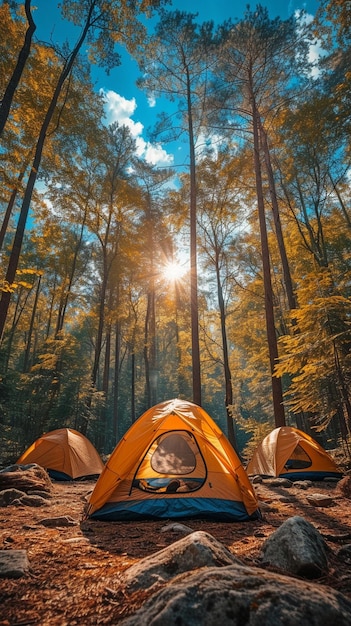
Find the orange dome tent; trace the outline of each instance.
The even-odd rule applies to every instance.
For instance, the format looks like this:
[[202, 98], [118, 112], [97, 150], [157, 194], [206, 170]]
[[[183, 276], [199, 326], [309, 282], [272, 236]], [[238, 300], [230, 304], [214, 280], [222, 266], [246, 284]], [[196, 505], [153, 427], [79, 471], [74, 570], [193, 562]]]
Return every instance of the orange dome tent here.
[[45, 468], [51, 477], [57, 480], [71, 480], [85, 477], [98, 475], [102, 472], [104, 465], [97, 451], [91, 442], [87, 438], [77, 431], [69, 428], [62, 428], [44, 434], [35, 441], [22, 455], [16, 463], [20, 465], [24, 464], [35, 463]]
[[260, 516], [254, 491], [243, 467], [233, 448], [221, 430], [207, 413], [200, 407], [190, 402], [174, 399], [159, 404], [149, 409], [132, 425], [114, 450], [96, 484], [90, 499], [87, 513], [88, 517], [103, 520], [201, 518], [235, 521], [254, 519]]
[[321, 480], [327, 477], [341, 478], [342, 474], [334, 461], [322, 447], [309, 435], [293, 427], [278, 427], [265, 437], [256, 449], [246, 469], [249, 475], [256, 474], [266, 476], [284, 477], [295, 480], [300, 479]]

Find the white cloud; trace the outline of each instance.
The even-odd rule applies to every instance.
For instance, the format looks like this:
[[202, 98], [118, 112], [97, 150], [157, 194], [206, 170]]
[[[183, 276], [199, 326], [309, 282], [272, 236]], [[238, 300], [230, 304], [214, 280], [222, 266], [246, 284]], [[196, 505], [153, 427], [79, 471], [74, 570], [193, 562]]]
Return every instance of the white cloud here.
[[161, 164], [165, 165], [169, 165], [173, 164], [174, 159], [173, 155], [169, 154], [162, 148], [161, 144], [152, 144], [149, 142], [144, 142], [144, 154], [145, 160], [149, 163], [153, 165]]
[[[319, 59], [325, 55], [325, 51], [322, 47], [321, 40], [315, 38], [313, 42], [309, 44], [308, 57], [308, 61], [311, 65], [311, 69], [310, 74], [312, 78], [317, 78], [320, 73], [318, 66]], [[314, 17], [313, 15], [308, 13], [302, 14], [300, 10], [296, 10], [295, 14], [298, 20], [300, 20], [303, 29], [303, 25], [309, 25], [313, 21]]]
[[156, 105], [156, 99], [154, 95], [153, 94], [149, 94], [147, 98], [148, 104], [150, 108], [154, 108]]
[[104, 106], [106, 115], [107, 123], [110, 124], [117, 121], [121, 125], [128, 127], [133, 137], [136, 137], [142, 134], [144, 126], [139, 122], [134, 122], [131, 118], [137, 107], [135, 98], [128, 100], [112, 90], [106, 91], [101, 90], [102, 95], [104, 96], [105, 104]]
[[110, 124], [117, 122], [121, 125], [125, 125], [130, 131], [136, 142], [136, 148], [137, 154], [140, 158], [144, 158], [146, 162], [152, 165], [171, 165], [174, 160], [173, 155], [168, 153], [162, 148], [161, 144], [153, 144], [144, 140], [142, 136], [144, 128], [143, 124], [139, 122], [135, 122], [132, 117], [137, 107], [135, 98], [128, 100], [114, 91], [110, 90], [106, 91], [100, 89], [100, 93], [103, 95], [105, 102], [105, 110], [107, 123]]

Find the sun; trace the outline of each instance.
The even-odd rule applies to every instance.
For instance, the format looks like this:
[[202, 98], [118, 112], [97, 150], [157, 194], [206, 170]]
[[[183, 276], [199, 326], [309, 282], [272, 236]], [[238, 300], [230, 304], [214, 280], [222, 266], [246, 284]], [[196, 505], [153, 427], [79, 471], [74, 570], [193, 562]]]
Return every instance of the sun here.
[[175, 262], [168, 262], [164, 267], [162, 271], [162, 273], [165, 279], [169, 281], [176, 281], [181, 279], [184, 275], [186, 271], [185, 267], [179, 263]]

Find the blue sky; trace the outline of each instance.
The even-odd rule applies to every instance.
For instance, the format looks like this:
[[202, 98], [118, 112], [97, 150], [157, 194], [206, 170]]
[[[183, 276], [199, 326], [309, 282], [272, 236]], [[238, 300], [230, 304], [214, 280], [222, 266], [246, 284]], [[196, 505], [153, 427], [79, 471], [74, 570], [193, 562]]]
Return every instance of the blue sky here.
[[[149, 143], [146, 130], [155, 123], [157, 114], [164, 105], [164, 101], [151, 107], [146, 94], [137, 88], [135, 82], [140, 75], [137, 64], [132, 60], [126, 52], [122, 51], [122, 64], [110, 72], [109, 77], [101, 68], [92, 67], [92, 74], [96, 90], [102, 90], [106, 98], [106, 105], [105, 109], [108, 123], [115, 121], [126, 124], [130, 129], [137, 142], [139, 154], [149, 162], [155, 165], [168, 166], [174, 165], [177, 158], [176, 153], [171, 151], [171, 146]], [[236, 19], [242, 16], [249, 2], [245, 0], [174, 0], [168, 10], [179, 10], [198, 14], [198, 22], [212, 20], [216, 23], [220, 23], [229, 18]], [[72, 43], [75, 43], [76, 36], [73, 29], [61, 21], [58, 6], [59, 2], [55, 0], [33, 0], [33, 5], [37, 7], [34, 16], [37, 26], [36, 37], [41, 40], [58, 42], [65, 38], [72, 38]], [[309, 14], [314, 15], [319, 3], [315, 0], [291, 0], [287, 3], [282, 0], [260, 1], [260, 4], [267, 7], [272, 18], [278, 16], [286, 20], [295, 10], [304, 9]], [[251, 8], [255, 7], [258, 2], [250, 2]]]

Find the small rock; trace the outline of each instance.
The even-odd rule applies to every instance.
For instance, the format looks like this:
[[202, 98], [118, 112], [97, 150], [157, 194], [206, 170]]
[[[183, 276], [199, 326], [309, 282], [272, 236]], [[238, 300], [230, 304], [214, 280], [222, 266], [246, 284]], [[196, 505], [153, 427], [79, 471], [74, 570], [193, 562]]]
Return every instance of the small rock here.
[[29, 564], [26, 550], [0, 550], [0, 577], [5, 578], [20, 578], [29, 571]]
[[302, 481], [296, 481], [293, 483], [294, 487], [298, 488], [299, 489], [306, 490], [311, 487], [312, 487], [313, 484], [312, 481], [306, 480]]
[[271, 479], [265, 480], [265, 484], [266, 484], [270, 487], [280, 487], [289, 488], [293, 486], [293, 482], [286, 478], [275, 478]]
[[62, 517], [49, 518], [45, 518], [40, 520], [39, 523], [47, 527], [66, 527], [73, 526], [77, 524], [77, 522], [68, 516], [60, 516]]
[[173, 532], [180, 533], [185, 535], [189, 534], [193, 532], [193, 529], [188, 526], [178, 523], [171, 523], [161, 528], [161, 532]]
[[17, 502], [21, 505], [29, 506], [34, 507], [39, 507], [45, 505], [47, 505], [47, 500], [40, 496], [34, 495], [27, 495], [25, 494], [17, 500], [15, 501], [17, 505]]
[[263, 513], [269, 513], [269, 512], [273, 513], [277, 512], [277, 507], [273, 505], [271, 500], [268, 504], [268, 502], [262, 501], [259, 499], [258, 498], [259, 508], [262, 514]]
[[310, 495], [306, 496], [307, 501], [311, 504], [316, 507], [328, 507], [334, 504], [334, 502], [332, 498], [324, 494], [319, 493], [315, 493]]

